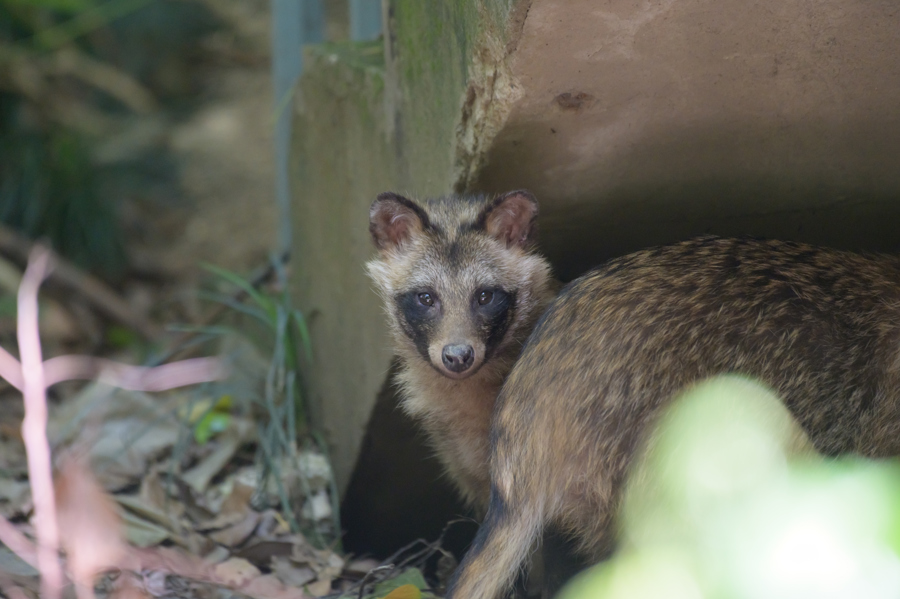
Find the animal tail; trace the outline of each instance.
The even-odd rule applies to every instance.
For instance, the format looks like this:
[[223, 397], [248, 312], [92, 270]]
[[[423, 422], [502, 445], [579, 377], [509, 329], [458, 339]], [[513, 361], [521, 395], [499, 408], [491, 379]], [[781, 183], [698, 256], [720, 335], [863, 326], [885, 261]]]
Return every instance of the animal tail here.
[[492, 484], [490, 502], [487, 514], [469, 550], [449, 585], [446, 599], [497, 599], [512, 585], [536, 541], [542, 532], [545, 517], [543, 504], [538, 505], [524, 501], [511, 502]]

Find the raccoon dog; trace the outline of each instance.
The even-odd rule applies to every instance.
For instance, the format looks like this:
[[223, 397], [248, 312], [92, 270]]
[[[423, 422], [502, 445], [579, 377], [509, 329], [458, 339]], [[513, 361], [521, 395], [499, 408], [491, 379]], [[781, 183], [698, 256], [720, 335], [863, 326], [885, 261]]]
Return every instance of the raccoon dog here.
[[418, 202], [393, 193], [381, 193], [370, 209], [370, 232], [380, 255], [367, 264], [367, 269], [385, 303], [390, 328], [402, 366], [399, 376], [404, 398], [402, 407], [422, 424], [447, 471], [465, 499], [483, 513], [489, 494], [489, 427], [496, 397], [536, 320], [557, 290], [547, 262], [533, 251], [537, 202], [527, 191], [515, 191], [494, 198], [454, 196]]
[[582, 555], [595, 562], [611, 549], [612, 526], [630, 461], [647, 428], [670, 399], [687, 385], [719, 373], [745, 373], [775, 388], [819, 451], [827, 455], [850, 452], [873, 457], [897, 455], [900, 444], [900, 258], [857, 254], [786, 242], [706, 237], [639, 252], [611, 261], [568, 285], [541, 318], [500, 394], [492, 432], [491, 493], [488, 514], [447, 595], [455, 599], [494, 599], [503, 593], [546, 526], [568, 533], [579, 545]]

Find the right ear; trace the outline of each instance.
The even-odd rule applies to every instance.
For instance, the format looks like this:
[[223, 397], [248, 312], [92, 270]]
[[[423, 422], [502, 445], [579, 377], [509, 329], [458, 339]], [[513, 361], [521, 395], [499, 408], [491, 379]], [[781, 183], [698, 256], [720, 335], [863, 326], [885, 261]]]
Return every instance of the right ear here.
[[379, 195], [370, 208], [370, 222], [369, 229], [376, 247], [382, 251], [399, 247], [405, 243], [414, 235], [430, 227], [430, 223], [426, 212], [416, 203], [398, 194], [386, 192]]

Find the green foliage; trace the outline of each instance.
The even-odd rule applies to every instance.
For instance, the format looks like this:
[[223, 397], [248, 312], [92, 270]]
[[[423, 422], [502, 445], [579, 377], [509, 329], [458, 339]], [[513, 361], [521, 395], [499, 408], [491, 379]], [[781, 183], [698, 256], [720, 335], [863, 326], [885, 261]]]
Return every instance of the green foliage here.
[[0, 318], [15, 318], [17, 315], [17, 297], [14, 295], [0, 295]]
[[782, 403], [767, 389], [741, 378], [731, 376], [714, 379], [688, 392], [664, 417], [653, 440], [633, 476], [624, 505], [621, 549], [613, 558], [582, 575], [561, 593], [562, 599], [638, 599], [662, 597], [673, 599], [825, 599], [886, 598], [900, 596], [900, 465], [857, 458], [826, 459], [814, 454]]
[[376, 584], [372, 596], [379, 598], [385, 597], [398, 588], [410, 585], [420, 590], [428, 589], [428, 586], [421, 571], [417, 568], [409, 568], [396, 576], [380, 583]]
[[51, 10], [63, 13], [76, 13], [85, 11], [96, 6], [96, 0], [2, 0], [2, 3], [12, 8], [23, 9], [28, 9]]
[[[301, 353], [308, 360], [311, 355], [311, 341], [305, 319], [300, 311], [290, 307], [290, 298], [285, 284], [280, 295], [274, 296], [263, 294], [237, 273], [205, 263], [204, 268], [241, 290], [252, 300], [253, 305], [248, 305], [234, 300], [229, 296], [207, 293], [203, 297], [219, 302], [235, 310], [256, 318], [268, 327], [284, 345], [285, 353], [285, 365], [287, 369], [296, 371]], [[282, 320], [286, 323], [282, 331], [279, 324]]]
[[[88, 13], [97, 7], [96, 0], [0, 0], [0, 82], [6, 82], [7, 92], [0, 93], [0, 221], [34, 239], [46, 238], [58, 252], [81, 266], [108, 278], [116, 278], [125, 267], [123, 246], [112, 205], [100, 198], [86, 142], [81, 136], [52, 121], [42, 122], [39, 116], [50, 105], [45, 97], [59, 92], [54, 88], [48, 88], [41, 74], [40, 52], [35, 49], [35, 40], [44, 29]], [[13, 72], [23, 64], [36, 80], [32, 82], [33, 89], [19, 89], [16, 77], [7, 75], [6, 68], [13, 66]], [[22, 114], [31, 110], [31, 119], [22, 119]]]
[[[251, 283], [236, 273], [213, 265], [204, 265], [205, 269], [243, 293], [248, 301], [242, 301], [234, 295], [208, 292], [201, 295], [206, 299], [215, 301], [262, 323], [271, 334], [272, 355], [266, 379], [264, 405], [268, 418], [266, 422], [260, 424], [259, 445], [267, 476], [271, 476], [278, 487], [283, 511], [294, 530], [301, 529], [286, 492], [281, 483], [283, 479], [280, 469], [285, 459], [294, 463], [295, 472], [301, 473], [301, 482], [305, 496], [312, 496], [309, 487], [298, 464], [298, 438], [313, 444], [327, 457], [327, 447], [323, 440], [310, 425], [308, 417], [309, 410], [301, 390], [301, 362], [311, 357], [311, 343], [305, 319], [300, 311], [292, 308], [283, 266], [274, 256], [272, 262], [281, 291], [273, 294], [261, 292]], [[340, 526], [339, 515], [339, 494], [333, 479], [330, 491], [332, 503], [334, 542], [339, 543]], [[321, 548], [329, 544], [318, 529], [302, 531]], [[207, 438], [205, 428], [194, 428], [198, 439]], [[202, 425], [214, 426], [215, 422], [200, 420]]]
[[139, 334], [127, 327], [116, 325], [111, 325], [106, 328], [104, 335], [106, 343], [111, 347], [116, 349], [137, 348], [141, 347], [142, 343], [142, 339]]
[[215, 435], [228, 429], [232, 419], [230, 411], [232, 407], [231, 397], [226, 395], [220, 398], [206, 409], [194, 425], [194, 437], [196, 442], [201, 445], [206, 443]]
[[[125, 266], [123, 246], [112, 206], [99, 197], [86, 145], [76, 134], [52, 127], [47, 133], [20, 131], [11, 126], [2, 126], [0, 131], [0, 221], [33, 238], [46, 238], [58, 252], [85, 268], [93, 270], [109, 278], [117, 277]], [[0, 104], [15, 101], [7, 96], [0, 98]]]
[[[92, 104], [96, 94], [87, 86], [72, 85], [72, 77], [59, 77], [52, 66], [53, 56], [50, 51], [66, 46], [77, 47], [81, 36], [109, 25], [112, 21], [148, 4], [150, 0], [0, 0], [0, 88], [6, 90], [0, 94], [0, 221], [35, 239], [46, 238], [60, 254], [109, 279], [117, 278], [126, 266], [122, 242], [112, 204], [100, 197], [85, 138], [72, 130], [78, 126], [78, 119], [60, 117], [59, 104]], [[86, 55], [92, 54], [82, 42]]]

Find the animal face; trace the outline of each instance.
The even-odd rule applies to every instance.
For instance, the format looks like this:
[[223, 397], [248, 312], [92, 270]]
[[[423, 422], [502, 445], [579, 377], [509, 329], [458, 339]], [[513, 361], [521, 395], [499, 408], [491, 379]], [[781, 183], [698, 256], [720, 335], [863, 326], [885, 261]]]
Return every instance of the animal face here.
[[528, 192], [512, 192], [494, 199], [455, 196], [418, 203], [394, 194], [382, 194], [373, 205], [370, 214], [370, 230], [381, 255], [368, 264], [368, 270], [385, 302], [389, 321], [399, 351], [408, 359], [423, 359], [440, 374], [451, 379], [465, 379], [475, 374], [498, 353], [511, 344], [522, 341], [517, 336], [535, 301], [533, 289], [538, 281], [543, 285], [548, 273], [546, 262], [530, 252], [537, 204]]

